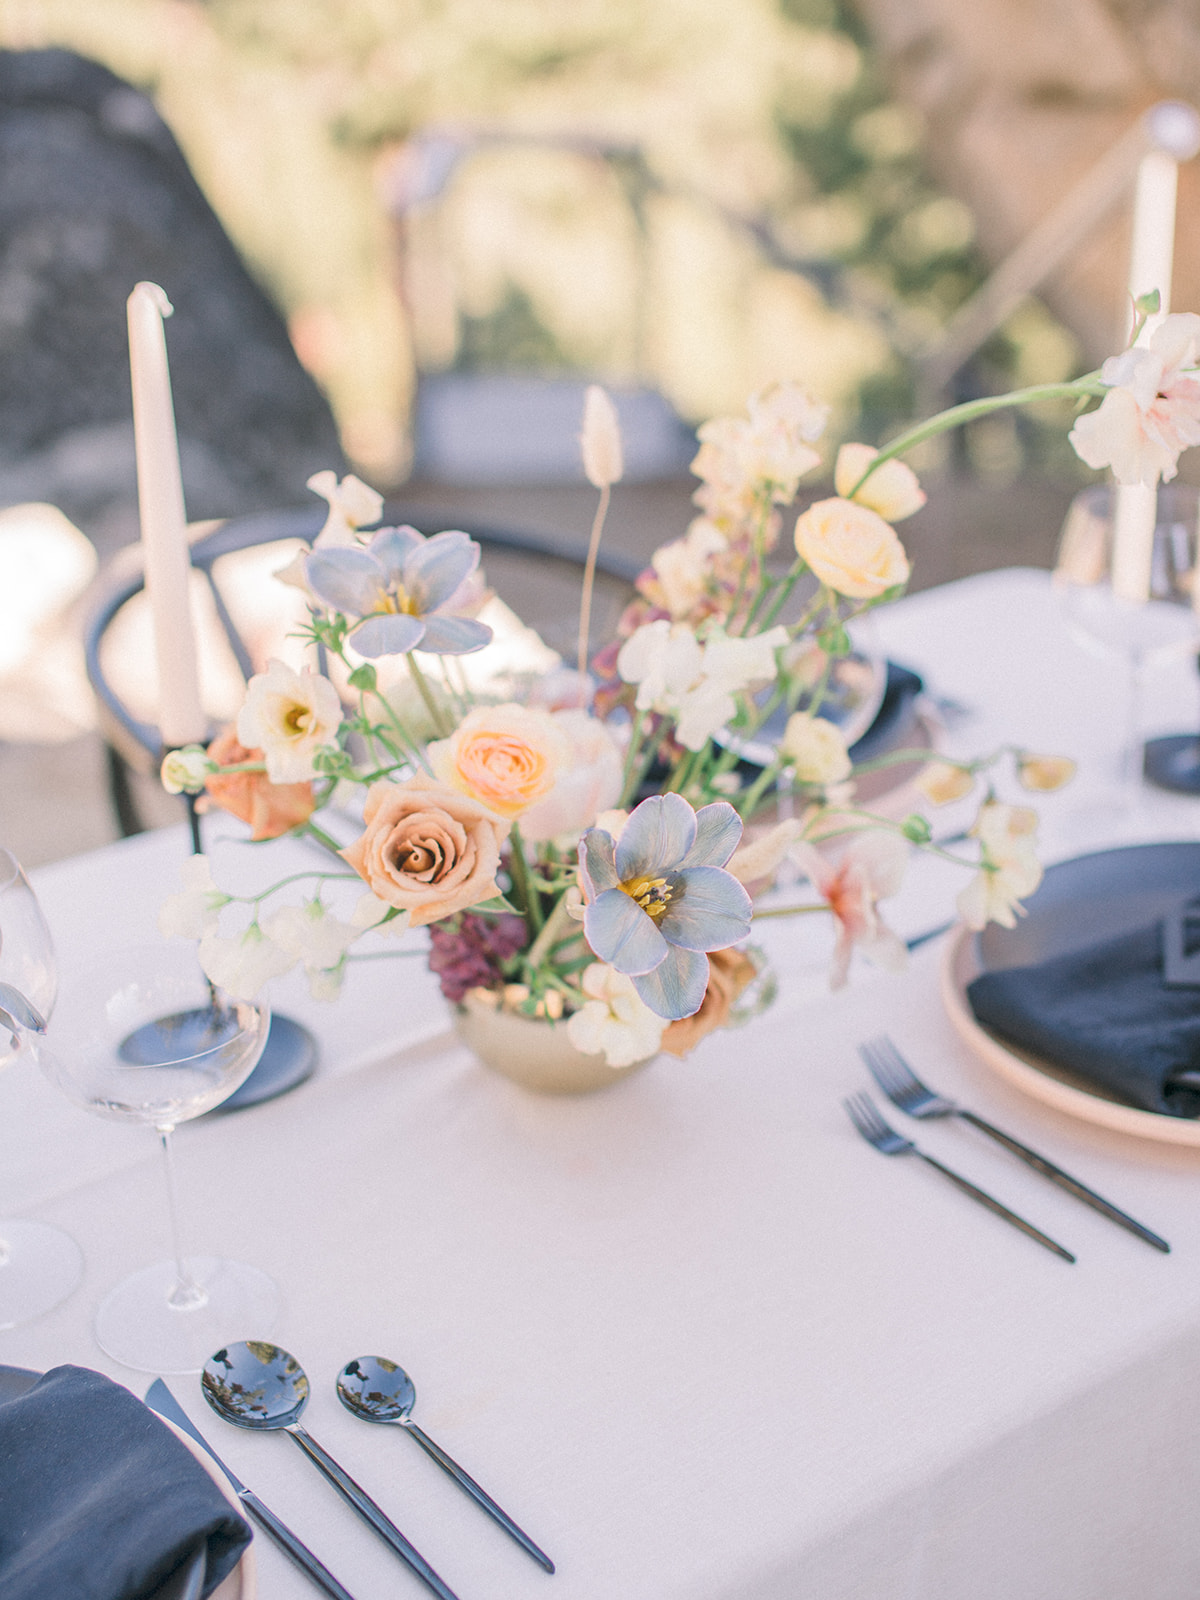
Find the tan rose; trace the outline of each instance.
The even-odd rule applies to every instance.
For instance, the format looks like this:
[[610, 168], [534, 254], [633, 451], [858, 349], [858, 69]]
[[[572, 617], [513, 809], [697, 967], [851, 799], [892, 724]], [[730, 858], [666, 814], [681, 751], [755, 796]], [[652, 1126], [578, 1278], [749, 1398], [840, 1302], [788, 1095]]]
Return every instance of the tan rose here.
[[449, 738], [429, 744], [428, 754], [435, 776], [443, 785], [475, 799], [496, 815], [513, 820], [550, 792], [571, 755], [571, 744], [549, 712], [512, 703], [472, 709]]
[[[272, 784], [264, 771], [208, 775], [205, 784], [208, 800], [200, 802], [202, 810], [213, 804], [251, 825], [251, 839], [257, 841], [278, 837], [307, 820], [316, 808], [312, 782]], [[223, 766], [264, 760], [263, 749], [241, 745], [234, 725], [229, 725], [208, 747], [208, 757]]]
[[495, 880], [503, 830], [485, 806], [420, 774], [402, 784], [376, 783], [369, 789], [364, 809], [365, 833], [341, 854], [381, 900], [410, 914], [410, 926], [418, 927], [492, 898], [498, 891]]
[[848, 598], [874, 598], [908, 579], [910, 566], [902, 545], [891, 525], [870, 508], [835, 496], [812, 505], [798, 518], [794, 533], [795, 549], [821, 582]]
[[727, 1024], [732, 1006], [757, 974], [755, 964], [742, 952], [734, 947], [709, 953], [709, 978], [705, 996], [700, 1007], [692, 1016], [669, 1023], [663, 1034], [660, 1049], [679, 1058], [687, 1055], [705, 1036]]

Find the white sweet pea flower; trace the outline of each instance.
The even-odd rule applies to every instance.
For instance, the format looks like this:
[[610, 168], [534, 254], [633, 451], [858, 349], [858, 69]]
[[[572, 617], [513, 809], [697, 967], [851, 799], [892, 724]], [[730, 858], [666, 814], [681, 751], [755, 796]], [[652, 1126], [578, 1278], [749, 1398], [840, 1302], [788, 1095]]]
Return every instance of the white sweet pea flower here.
[[1200, 384], [1195, 369], [1200, 343], [1200, 315], [1185, 313], [1165, 316], [1144, 346], [1136, 346], [1104, 362], [1099, 378], [1110, 389], [1097, 409], [1079, 417], [1068, 437], [1080, 459], [1093, 468], [1111, 467], [1118, 483], [1154, 485], [1158, 480], [1169, 481], [1176, 476], [1178, 457], [1183, 449], [1200, 443]]
[[335, 686], [326, 678], [309, 670], [300, 673], [272, 658], [266, 672], [252, 676], [236, 726], [238, 741], [249, 749], [262, 748], [269, 782], [277, 785], [307, 781], [315, 776], [313, 757], [319, 748], [334, 744], [343, 713]]
[[334, 471], [326, 469], [311, 476], [307, 481], [307, 487], [328, 502], [329, 509], [326, 521], [314, 542], [314, 547], [355, 546], [358, 542], [355, 537], [359, 529], [371, 526], [380, 520], [384, 503], [383, 496], [352, 474], [346, 476], [339, 481]]
[[852, 953], [856, 947], [870, 962], [890, 970], [902, 970], [908, 957], [905, 943], [882, 921], [876, 902], [894, 896], [901, 886], [909, 854], [908, 842], [893, 832], [871, 830], [853, 839], [836, 863], [823, 856], [813, 845], [802, 841], [792, 847], [792, 858], [828, 903], [837, 928], [829, 987], [839, 989], [847, 980]]
[[201, 968], [212, 982], [235, 998], [252, 1000], [267, 981], [288, 971], [295, 963], [295, 958], [266, 936], [258, 924], [251, 924], [239, 937], [221, 937], [213, 928], [206, 931], [199, 943], [199, 957]]
[[638, 684], [637, 707], [674, 717], [678, 742], [696, 752], [736, 713], [736, 695], [775, 676], [775, 652], [787, 642], [787, 630], [780, 626], [748, 639], [728, 638], [720, 628], [711, 630], [702, 645], [690, 626], [660, 620], [643, 625], [623, 645], [617, 660], [618, 672], [624, 681]]
[[604, 1054], [609, 1067], [622, 1068], [646, 1060], [658, 1051], [667, 1023], [651, 1010], [639, 996], [631, 978], [602, 963], [594, 963], [585, 969], [581, 981], [584, 992], [589, 996], [583, 1007], [569, 1018], [566, 1027], [570, 1043], [584, 1054]]
[[312, 900], [300, 905], [286, 905], [273, 912], [265, 922], [263, 930], [267, 937], [296, 960], [302, 961], [307, 968], [322, 970], [335, 967], [362, 930], [332, 915], [320, 900]]
[[1042, 880], [1043, 870], [1036, 853], [1037, 815], [1033, 810], [986, 800], [970, 832], [981, 841], [981, 869], [955, 900], [966, 926], [979, 931], [991, 920], [1006, 928], [1015, 927], [1017, 914], [1023, 911], [1018, 901], [1035, 891]]
[[159, 912], [158, 927], [164, 937], [199, 939], [218, 924], [220, 909], [230, 902], [231, 897], [218, 889], [212, 877], [208, 858], [201, 853], [190, 857], [181, 864], [180, 874], [184, 887], [164, 900]]
[[197, 745], [191, 745], [168, 752], [160, 767], [160, 781], [167, 792], [174, 795], [183, 793], [198, 794], [203, 791], [208, 774], [217, 770], [217, 764], [210, 759], [204, 747]]
[[705, 596], [714, 558], [728, 548], [728, 541], [719, 528], [707, 518], [696, 518], [684, 537], [659, 548], [653, 554], [651, 562], [665, 606], [674, 620], [686, 617]]

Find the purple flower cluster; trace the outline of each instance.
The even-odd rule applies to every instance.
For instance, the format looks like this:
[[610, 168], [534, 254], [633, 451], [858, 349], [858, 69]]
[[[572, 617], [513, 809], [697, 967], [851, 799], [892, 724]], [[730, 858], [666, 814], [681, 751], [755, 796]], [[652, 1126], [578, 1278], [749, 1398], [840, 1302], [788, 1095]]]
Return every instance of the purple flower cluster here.
[[438, 977], [443, 994], [450, 1003], [460, 1003], [472, 987], [497, 988], [509, 980], [504, 967], [526, 946], [528, 935], [524, 919], [511, 913], [489, 918], [466, 912], [445, 922], [429, 924], [431, 945], [429, 967]]

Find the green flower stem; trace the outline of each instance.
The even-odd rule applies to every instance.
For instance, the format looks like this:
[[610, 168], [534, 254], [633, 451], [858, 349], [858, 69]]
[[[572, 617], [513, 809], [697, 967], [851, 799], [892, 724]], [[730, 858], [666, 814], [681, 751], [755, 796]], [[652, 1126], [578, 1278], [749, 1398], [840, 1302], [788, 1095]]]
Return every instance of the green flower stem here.
[[781, 761], [777, 758], [767, 766], [763, 768], [758, 777], [739, 799], [737, 810], [744, 820], [748, 820], [769, 786], [777, 779], [782, 767]]
[[296, 831], [301, 835], [306, 833], [313, 838], [329, 852], [341, 860], [341, 848], [334, 839], [310, 819]]
[[763, 620], [761, 631], [767, 631], [773, 624], [790, 596], [806, 565], [803, 559], [798, 556], [785, 576], [766, 616]]
[[568, 933], [580, 926], [572, 921], [567, 910], [566, 893], [557, 902], [526, 954], [526, 961], [532, 968], [537, 968], [558, 943], [562, 942]]
[[241, 763], [222, 765], [215, 769], [213, 775], [222, 775], [245, 772], [257, 772], [261, 773], [266, 771], [266, 765], [264, 761], [250, 761]]
[[591, 610], [596, 565], [599, 547], [610, 500], [610, 486], [606, 483], [601, 487], [599, 499], [591, 531], [581, 592], [577, 663], [580, 676], [584, 677], [587, 673]]
[[634, 779], [643, 731], [647, 715], [645, 711], [639, 709], [635, 711], [624, 767], [619, 805], [623, 807], [627, 806], [635, 787]]
[[[415, 760], [427, 774], [432, 776], [432, 769], [425, 753], [417, 741], [411, 737], [386, 697], [376, 688], [372, 692], [383, 708], [388, 721], [399, 737], [402, 749], [408, 752], [409, 758]], [[384, 739], [384, 730], [379, 728], [379, 738]]]
[[765, 919], [787, 917], [791, 916], [824, 912], [828, 913], [831, 909], [828, 903], [819, 903], [777, 908], [770, 908], [763, 910], [755, 910], [752, 917], [755, 922]]
[[881, 830], [893, 832], [908, 840], [914, 847], [957, 866], [976, 871], [983, 863], [955, 855], [930, 841], [914, 841], [905, 833], [903, 824], [872, 813], [846, 811], [838, 814], [863, 819], [854, 821], [845, 826], [821, 831], [810, 836], [813, 843], [819, 843], [845, 836]]
[[452, 731], [445, 723], [424, 673], [417, 663], [413, 651], [408, 651], [406, 657], [410, 672], [429, 713], [435, 729], [442, 738], [448, 737]]
[[400, 949], [352, 954], [347, 954], [344, 959], [348, 962], [361, 962], [379, 960], [386, 960], [419, 956], [428, 957], [428, 951], [423, 947], [415, 947], [408, 949]]
[[313, 870], [291, 874], [258, 894], [246, 896], [228, 896], [232, 903], [257, 904], [295, 882], [313, 879], [328, 881], [358, 880], [358, 874], [351, 872], [325, 872]]
[[536, 935], [542, 931], [544, 919], [538, 898], [530, 883], [530, 875], [519, 828], [514, 822], [510, 834], [510, 860], [514, 887], [528, 921], [532, 924]]
[[872, 474], [887, 461], [904, 454], [930, 438], [1001, 409], [1012, 408], [1047, 400], [1066, 398], [1080, 399], [1103, 396], [1109, 387], [1101, 382], [1097, 371], [1068, 382], [1032, 386], [1003, 395], [985, 397], [952, 407], [905, 431], [881, 450], [868, 466], [845, 498], [853, 499]]

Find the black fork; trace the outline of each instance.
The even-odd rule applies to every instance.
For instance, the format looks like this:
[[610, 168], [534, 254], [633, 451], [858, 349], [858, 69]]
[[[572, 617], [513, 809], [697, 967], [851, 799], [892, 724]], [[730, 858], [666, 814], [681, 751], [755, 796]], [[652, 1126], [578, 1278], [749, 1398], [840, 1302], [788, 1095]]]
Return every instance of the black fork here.
[[1164, 1253], [1169, 1253], [1171, 1247], [1165, 1240], [1046, 1158], [969, 1110], [931, 1089], [919, 1079], [889, 1037], [883, 1035], [859, 1045], [859, 1052], [879, 1087], [900, 1110], [916, 1119], [951, 1117], [969, 1123], [1016, 1156], [1035, 1171], [1098, 1212]]
[[942, 1174], [961, 1190], [989, 1210], [1061, 1258], [1073, 1264], [1076, 1257], [1055, 1241], [968, 1180], [921, 1150], [911, 1141], [899, 1134], [886, 1123], [868, 1095], [858, 1092], [842, 1102], [856, 1129], [865, 1140], [886, 1156], [913, 1154]]

